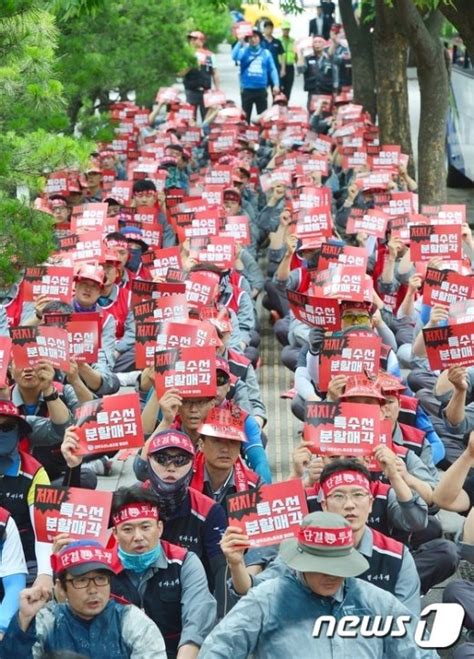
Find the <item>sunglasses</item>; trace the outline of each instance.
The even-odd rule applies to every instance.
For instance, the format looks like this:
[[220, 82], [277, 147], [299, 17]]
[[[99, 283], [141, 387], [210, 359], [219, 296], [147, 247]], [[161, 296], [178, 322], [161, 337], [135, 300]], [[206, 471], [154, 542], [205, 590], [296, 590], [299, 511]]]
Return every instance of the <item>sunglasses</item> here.
[[217, 386], [222, 386], [228, 383], [230, 379], [229, 375], [225, 373], [221, 372], [217, 372], [216, 378]]
[[188, 464], [193, 460], [192, 456], [187, 454], [175, 455], [171, 455], [160, 453], [152, 455], [153, 460], [162, 466], [166, 467], [172, 464], [177, 468], [182, 467]]
[[354, 325], [367, 325], [370, 321], [370, 316], [367, 314], [354, 314], [348, 313], [342, 315], [342, 319]]
[[18, 423], [16, 420], [12, 420], [6, 422], [2, 424], [0, 424], [0, 432], [8, 432], [15, 429], [16, 428], [18, 428]]

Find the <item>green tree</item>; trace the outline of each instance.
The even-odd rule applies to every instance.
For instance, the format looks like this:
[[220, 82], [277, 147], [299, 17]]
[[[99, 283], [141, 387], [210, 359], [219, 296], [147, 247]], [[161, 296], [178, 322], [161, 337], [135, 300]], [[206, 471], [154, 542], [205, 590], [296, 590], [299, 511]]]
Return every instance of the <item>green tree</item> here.
[[18, 189], [27, 190], [34, 196], [44, 185], [44, 174], [55, 169], [70, 166], [77, 167], [86, 161], [93, 145], [52, 133], [65, 118], [61, 84], [55, 73], [56, 57], [55, 52], [58, 32], [52, 15], [38, 8], [34, 2], [8, 0], [0, 9], [0, 246], [0, 287], [8, 286], [17, 275], [11, 264], [13, 256], [18, 268], [43, 261], [53, 249], [51, 217], [30, 208], [28, 202], [17, 198]]
[[192, 29], [201, 29], [208, 37], [208, 47], [213, 48], [224, 39], [230, 22], [226, 8], [199, 0], [176, 0], [172, 2], [161, 0], [151, 3], [146, 0], [105, 0], [96, 7], [93, 20], [88, 15], [80, 14], [66, 19], [59, 13], [61, 32], [59, 43], [60, 72], [69, 106], [69, 114], [72, 126], [76, 123], [81, 109], [87, 113], [93, 112], [99, 99], [100, 109], [106, 109], [109, 103], [109, 91], [117, 91], [124, 100], [130, 91], [135, 91], [137, 104], [151, 106], [158, 88], [173, 83], [178, 72], [194, 62], [193, 54], [186, 41], [186, 33]]

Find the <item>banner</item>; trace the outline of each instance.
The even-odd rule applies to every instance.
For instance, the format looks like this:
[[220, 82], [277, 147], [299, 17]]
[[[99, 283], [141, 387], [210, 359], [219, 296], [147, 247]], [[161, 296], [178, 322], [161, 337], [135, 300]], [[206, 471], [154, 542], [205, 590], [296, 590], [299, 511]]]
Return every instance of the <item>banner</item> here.
[[0, 387], [4, 387], [7, 383], [7, 373], [11, 355], [12, 342], [9, 336], [0, 336]]
[[99, 315], [97, 312], [97, 320], [71, 320], [67, 322], [66, 329], [68, 333], [69, 349], [70, 358], [74, 360], [78, 363], [94, 364], [98, 358], [98, 350], [100, 345], [99, 328]]
[[318, 270], [323, 270], [328, 269], [337, 265], [344, 265], [354, 267], [367, 269], [368, 254], [366, 248], [346, 245], [336, 245], [325, 243], [321, 247], [318, 260]]
[[364, 268], [352, 267], [343, 265], [339, 265], [330, 269], [315, 273], [313, 279], [313, 283], [310, 289], [312, 295], [322, 298], [337, 298], [338, 300], [361, 301], [371, 302], [373, 294], [373, 283], [371, 277], [367, 275]]
[[85, 403], [75, 410], [76, 424], [76, 432], [79, 437], [79, 455], [85, 455], [115, 451], [125, 448], [142, 447], [144, 442], [141, 418], [140, 400], [137, 393], [127, 393], [105, 396], [101, 399]]
[[37, 485], [35, 489], [34, 514], [36, 539], [41, 542], [53, 543], [56, 535], [66, 532], [72, 540], [93, 539], [106, 546], [109, 535], [108, 528], [113, 494], [112, 492], [71, 487], [58, 487], [42, 485]]
[[303, 432], [304, 440], [313, 443], [312, 450], [317, 454], [324, 454], [346, 456], [370, 455], [380, 442], [380, 405], [360, 404], [349, 402], [312, 402], [306, 401], [305, 422]]
[[240, 527], [249, 538], [250, 546], [255, 547], [261, 547], [280, 544], [285, 539], [296, 537], [299, 531], [301, 521], [308, 511], [304, 488], [301, 481], [296, 479], [267, 485], [263, 485], [255, 489], [229, 495], [226, 500], [229, 519], [229, 525]]

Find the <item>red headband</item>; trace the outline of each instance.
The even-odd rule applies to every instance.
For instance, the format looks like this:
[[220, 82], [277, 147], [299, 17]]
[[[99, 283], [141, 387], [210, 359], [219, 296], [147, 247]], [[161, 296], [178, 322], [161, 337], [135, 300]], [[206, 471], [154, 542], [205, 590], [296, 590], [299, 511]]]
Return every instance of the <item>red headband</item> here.
[[105, 241], [106, 246], [110, 248], [123, 248], [128, 249], [128, 243], [125, 239], [122, 241], [112, 239]]
[[131, 504], [124, 506], [116, 513], [112, 517], [114, 526], [118, 526], [119, 524], [144, 518], [159, 520], [158, 508], [145, 503], [142, 504]]
[[299, 543], [307, 546], [320, 547], [352, 547], [354, 543], [352, 530], [350, 527], [328, 528], [312, 526], [302, 526], [299, 530], [297, 539]]
[[321, 488], [325, 496], [328, 496], [328, 494], [338, 487], [345, 486], [359, 486], [370, 492], [370, 481], [362, 474], [359, 472], [346, 470], [348, 471], [341, 471], [334, 474], [327, 479], [321, 484]]
[[82, 565], [90, 563], [97, 564], [101, 564], [106, 568], [113, 568], [114, 564], [114, 558], [112, 552], [93, 545], [89, 547], [79, 547], [73, 546], [65, 550], [58, 554], [52, 554], [51, 559], [51, 564], [54, 572], [60, 574], [66, 570]]

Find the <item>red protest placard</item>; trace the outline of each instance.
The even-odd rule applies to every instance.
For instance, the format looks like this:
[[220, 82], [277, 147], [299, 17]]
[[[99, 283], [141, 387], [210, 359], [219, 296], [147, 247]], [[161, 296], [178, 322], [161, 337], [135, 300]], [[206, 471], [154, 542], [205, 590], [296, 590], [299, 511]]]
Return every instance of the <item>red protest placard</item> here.
[[296, 228], [296, 233], [299, 238], [303, 239], [306, 237], [318, 237], [322, 239], [332, 235], [332, 222], [330, 209], [327, 207], [321, 207], [317, 208], [306, 209], [299, 212]]
[[450, 305], [449, 310], [449, 324], [453, 325], [458, 324], [469, 323], [474, 322], [474, 299], [471, 299], [458, 302]]
[[51, 300], [58, 300], [66, 303], [70, 303], [72, 298], [73, 278], [74, 271], [72, 267], [56, 266], [38, 266], [25, 269], [23, 295], [24, 293], [24, 301], [33, 301], [40, 295], [45, 295]]
[[[154, 360], [154, 355], [156, 348], [156, 338], [161, 324], [153, 320], [144, 320], [136, 319], [136, 341], [135, 345], [136, 355], [136, 367], [142, 369], [148, 366], [153, 366]], [[154, 306], [153, 301], [149, 302]], [[154, 313], [152, 309], [151, 314]]]
[[220, 237], [228, 237], [233, 239], [242, 245], [247, 246], [251, 244], [250, 230], [248, 217], [244, 215], [238, 216], [228, 216], [225, 221], [224, 229], [220, 233]]
[[142, 231], [142, 237], [143, 241], [149, 245], [161, 247], [162, 243], [162, 238], [163, 230], [162, 225], [157, 223], [158, 224], [150, 224], [142, 225], [141, 229]]
[[190, 273], [186, 281], [186, 298], [191, 308], [199, 308], [203, 306], [208, 306], [214, 302], [216, 298], [218, 290], [220, 278], [218, 274], [213, 272], [197, 272]]
[[230, 268], [233, 266], [235, 259], [235, 241], [231, 238], [219, 237], [211, 237], [208, 245], [198, 253], [198, 261], [202, 263], [212, 263], [225, 269]]
[[207, 211], [206, 217], [198, 218], [196, 217], [192, 219], [190, 224], [186, 226], [182, 229], [182, 234], [184, 239], [187, 239], [196, 237], [217, 236], [220, 225], [220, 220], [217, 212], [211, 211]]
[[238, 21], [232, 26], [232, 30], [235, 36], [238, 40], [246, 37], [252, 35], [253, 25], [251, 22], [245, 21]]
[[69, 176], [67, 171], [56, 171], [49, 174], [46, 182], [45, 191], [46, 195], [49, 196], [55, 194], [68, 195]]
[[155, 251], [155, 257], [153, 263], [153, 275], [157, 277], [166, 277], [169, 268], [181, 270], [182, 264], [180, 252], [180, 248], [176, 246], [177, 247], [171, 247], [160, 249]]
[[102, 261], [105, 249], [104, 243], [102, 237], [102, 232], [91, 231], [78, 237], [78, 240], [75, 249], [71, 254], [72, 257], [75, 263], [94, 261]]
[[421, 214], [428, 216], [431, 220], [435, 219], [445, 224], [464, 224], [466, 221], [466, 205], [462, 204], [443, 204], [445, 205], [434, 206], [422, 205], [421, 210]]
[[69, 348], [67, 331], [58, 327], [52, 326], [42, 326], [38, 327], [18, 327], [9, 329], [12, 340], [12, 358], [17, 368], [27, 368], [35, 366], [40, 361], [48, 361], [57, 369], [65, 371], [69, 371]]
[[315, 273], [312, 286], [311, 287], [310, 294], [320, 298], [332, 297], [341, 300], [364, 301], [372, 301], [373, 291], [373, 283], [371, 277], [365, 274], [365, 269], [356, 267], [341, 265], [327, 270]]
[[185, 322], [189, 316], [189, 311], [186, 296], [183, 292], [182, 294], [174, 294], [161, 297], [154, 301], [153, 318], [159, 322], [168, 321], [172, 321]]
[[233, 167], [229, 165], [215, 165], [210, 171], [205, 174], [204, 181], [205, 185], [219, 185], [232, 186], [232, 181]]
[[177, 348], [165, 350], [160, 350], [155, 353], [155, 388], [158, 399], [162, 397], [165, 392], [171, 388], [179, 390], [181, 397], [214, 397], [217, 391], [216, 378], [216, 355], [215, 348], [205, 347], [199, 348], [193, 347], [191, 348]]
[[427, 356], [432, 370], [442, 370], [454, 365], [465, 366], [474, 366], [474, 322], [468, 322], [468, 323], [449, 325], [443, 327], [423, 329], [423, 333]]
[[337, 265], [344, 265], [362, 268], [366, 270], [367, 266], [368, 254], [366, 248], [344, 245], [336, 245], [326, 243], [322, 244], [318, 260], [318, 270], [323, 270], [328, 269]]
[[75, 412], [76, 422], [76, 432], [79, 437], [79, 447], [78, 454], [83, 455], [99, 453], [105, 453], [125, 448], [142, 447], [144, 440], [141, 419], [140, 399], [137, 393], [127, 393], [107, 396], [84, 404], [77, 408]]
[[346, 402], [335, 403], [321, 402], [306, 402], [305, 419], [303, 434], [305, 440], [313, 444], [312, 450], [318, 454], [347, 455], [370, 455], [379, 444], [380, 424], [380, 409], [379, 405], [361, 404]]
[[97, 320], [71, 320], [67, 322], [66, 327], [68, 334], [70, 358], [79, 363], [85, 363], [92, 364], [96, 362], [98, 357], [99, 341], [99, 314], [97, 314]]
[[58, 487], [42, 485], [38, 485], [35, 490], [34, 513], [36, 539], [41, 542], [51, 543], [59, 533], [67, 533], [72, 540], [93, 539], [105, 545], [108, 539], [108, 528], [113, 492], [70, 487]]
[[132, 193], [133, 181], [119, 181], [115, 180], [111, 188], [110, 192], [108, 196], [112, 197], [118, 200], [125, 205], [129, 204], [132, 198]]
[[303, 485], [300, 480], [295, 479], [268, 485], [263, 485], [256, 489], [232, 494], [227, 497], [227, 508], [229, 516], [229, 525], [240, 527], [243, 533], [247, 534], [251, 547], [261, 547], [278, 544], [284, 540], [296, 536], [299, 530], [301, 521], [308, 512], [306, 498]]
[[12, 344], [10, 337], [6, 336], [0, 336], [0, 387], [4, 387], [7, 382], [7, 372], [10, 360]]
[[346, 233], [351, 234], [355, 234], [362, 232], [369, 236], [373, 236], [377, 238], [384, 238], [386, 233], [387, 226], [390, 216], [377, 209], [370, 209], [361, 217], [350, 217], [347, 224]]
[[410, 227], [410, 257], [412, 261], [429, 261], [435, 257], [442, 257], [446, 259], [462, 260], [462, 250], [461, 225], [416, 225]]
[[340, 329], [341, 324], [339, 304], [337, 300], [319, 298], [288, 290], [287, 293], [290, 308], [296, 318], [307, 325], [314, 327], [321, 327], [330, 330], [335, 330]]
[[318, 188], [316, 187], [304, 187], [299, 193], [297, 197], [297, 209], [314, 209], [323, 207], [324, 208], [331, 208], [332, 197], [332, 193], [330, 189], [325, 187]]
[[337, 375], [345, 375], [349, 376], [369, 374], [374, 376], [379, 372], [382, 341], [380, 337], [374, 336], [359, 336], [350, 334], [342, 337], [334, 337], [328, 336], [324, 337], [320, 354], [319, 377], [318, 389], [323, 392], [328, 390], [330, 380]]
[[204, 103], [204, 107], [208, 108], [218, 106], [224, 105], [226, 101], [226, 96], [224, 92], [217, 90], [209, 90], [204, 92], [203, 99]]
[[102, 231], [107, 219], [108, 203], [88, 203], [74, 209], [71, 218], [71, 230], [79, 234], [91, 231]]
[[135, 279], [131, 281], [132, 303], [136, 317], [140, 315], [136, 307], [139, 302], [152, 299], [157, 299], [168, 295], [184, 293], [185, 291], [185, 284], [178, 282], [156, 282], [148, 280]]
[[138, 222], [142, 225], [152, 225], [157, 223], [158, 217], [158, 212], [156, 208], [143, 206], [141, 207], [137, 207], [134, 214], [134, 220]]
[[474, 296], [474, 278], [461, 275], [451, 270], [440, 270], [433, 268], [427, 268], [423, 289], [423, 302], [428, 305], [439, 304], [448, 307], [452, 304], [459, 301], [472, 299]]

